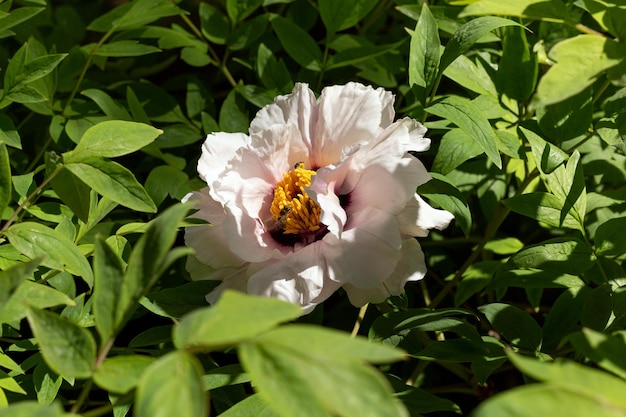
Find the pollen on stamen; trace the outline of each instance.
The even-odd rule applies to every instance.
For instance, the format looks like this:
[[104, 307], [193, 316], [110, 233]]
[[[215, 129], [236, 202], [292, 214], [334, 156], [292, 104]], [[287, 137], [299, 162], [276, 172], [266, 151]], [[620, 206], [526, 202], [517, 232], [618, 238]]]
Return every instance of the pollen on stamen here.
[[288, 172], [283, 174], [283, 179], [278, 182], [274, 191], [274, 196], [270, 210], [272, 216], [276, 223], [276, 227], [284, 234], [303, 234], [315, 232], [320, 229], [320, 219], [321, 209], [317, 203], [309, 197], [305, 188], [311, 185], [311, 177], [315, 175], [315, 171], [305, 169], [303, 163], [299, 162]]

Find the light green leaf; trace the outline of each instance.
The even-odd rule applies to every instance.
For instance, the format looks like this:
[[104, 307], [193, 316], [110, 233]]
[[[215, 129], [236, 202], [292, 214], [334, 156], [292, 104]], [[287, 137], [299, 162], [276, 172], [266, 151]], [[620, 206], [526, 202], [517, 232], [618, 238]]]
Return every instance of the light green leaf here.
[[524, 244], [518, 239], [514, 237], [506, 237], [508, 238], [494, 239], [490, 241], [485, 244], [484, 249], [500, 255], [509, 255], [514, 253], [518, 251], [524, 247]]
[[437, 101], [425, 110], [430, 113], [444, 118], [458, 126], [461, 130], [474, 139], [487, 155], [490, 160], [500, 169], [502, 164], [499, 152], [497, 146], [497, 139], [492, 127], [487, 119], [482, 113], [472, 102], [464, 98], [453, 96], [449, 96]]
[[202, 367], [196, 358], [191, 354], [184, 351], [175, 351], [160, 358], [149, 366], [142, 374], [137, 388], [135, 408], [135, 417], [197, 417], [207, 415], [207, 399], [204, 393], [201, 377]]
[[[292, 325], [267, 332], [240, 346], [239, 355], [244, 367], [250, 374], [254, 385], [262, 399], [281, 416], [325, 417], [331, 415], [339, 415], [349, 417], [392, 417], [408, 416], [407, 411], [398, 400], [391, 395], [392, 391], [388, 381], [377, 371], [362, 363], [362, 359], [371, 356], [366, 345], [372, 345], [371, 349], [377, 350], [383, 346], [351, 338], [346, 334], [341, 335], [335, 331]], [[397, 354], [379, 356], [376, 352], [373, 357], [390, 359], [394, 356], [401, 357], [400, 350]], [[349, 353], [353, 347], [358, 354], [352, 358]], [[395, 352], [390, 348], [385, 348], [389, 352]]]
[[479, 0], [472, 2], [464, 8], [459, 17], [494, 14], [499, 15], [522, 17], [558, 22], [570, 22], [577, 23], [569, 16], [569, 12], [565, 4], [560, 0], [552, 0], [548, 1], [542, 0], [521, 0], [511, 1], [489, 0]]
[[21, 282], [31, 275], [36, 269], [43, 259], [43, 256], [36, 258], [31, 261], [23, 263], [19, 263], [6, 270], [0, 271], [0, 312], [5, 302], [6, 302], [14, 292]]
[[320, 16], [326, 28], [327, 34], [331, 34], [351, 27], [357, 24], [376, 4], [377, 0], [345, 0], [341, 1], [329, 0], [319, 0], [318, 5]]
[[596, 363], [602, 368], [626, 380], [626, 359], [623, 354], [626, 347], [626, 342], [622, 337], [604, 334], [588, 328], [583, 328], [582, 331], [570, 335], [566, 338], [574, 347], [578, 353], [588, 358], [592, 361]]
[[544, 139], [532, 131], [520, 126], [520, 130], [524, 136], [529, 142], [535, 163], [543, 173], [550, 173], [563, 164], [569, 157], [568, 155], [557, 146], [545, 141]]
[[520, 24], [511, 20], [494, 16], [487, 16], [474, 19], [466, 23], [457, 30], [446, 46], [440, 60], [439, 69], [439, 73], [443, 73], [447, 66], [451, 64], [457, 57], [469, 50], [471, 46], [483, 36], [495, 29], [505, 26], [513, 26], [511, 25], [521, 26]]
[[437, 25], [427, 5], [423, 4], [420, 15], [411, 38], [409, 61], [409, 85], [417, 87], [419, 100], [424, 104], [436, 78], [440, 56], [440, 42]]
[[219, 415], [219, 417], [279, 417], [261, 398], [258, 394], [253, 394], [240, 401]]
[[507, 263], [509, 267], [525, 269], [537, 268], [558, 273], [567, 273], [575, 275], [579, 275], [591, 267], [594, 261], [591, 250], [586, 243], [580, 240], [569, 237], [549, 239], [539, 244], [527, 246], [511, 257]]
[[452, 80], [461, 86], [467, 89], [482, 95], [497, 97], [498, 93], [495, 85], [492, 79], [492, 75], [489, 74], [486, 68], [487, 64], [484, 64], [482, 60], [476, 57], [471, 59], [462, 54], [448, 66], [442, 74]]
[[137, 181], [131, 171], [116, 163], [99, 157], [86, 157], [77, 162], [66, 163], [65, 168], [101, 195], [117, 203], [135, 210], [145, 212], [156, 212], [156, 207], [148, 195], [143, 188]]
[[57, 396], [63, 380], [63, 378], [52, 371], [47, 365], [44, 360], [38, 363], [33, 372], [33, 381], [36, 393], [37, 393], [37, 399], [40, 404], [49, 404], [53, 403]]
[[0, 417], [67, 417], [67, 414], [63, 410], [60, 403], [54, 403], [50, 405], [43, 405], [33, 401], [22, 401], [0, 409]]
[[21, 89], [27, 84], [31, 83], [49, 74], [68, 54], [52, 54], [35, 58], [32, 60], [25, 63], [21, 69], [19, 75], [12, 79], [10, 84], [5, 86], [8, 93], [12, 93]]
[[562, 212], [563, 204], [560, 199], [551, 194], [540, 192], [535, 192], [512, 197], [503, 201], [505, 205], [515, 212], [533, 218], [550, 226], [555, 227], [563, 227], [573, 229], [580, 229], [580, 223], [569, 212], [562, 218]]
[[121, 355], [110, 358], [107, 358], [96, 370], [93, 376], [96, 384], [100, 387], [106, 390], [114, 393], [123, 394], [135, 388], [138, 384], [142, 374], [156, 359], [148, 356], [136, 355]]
[[[302, 309], [296, 305], [276, 299], [271, 299], [251, 296], [233, 291], [225, 291], [214, 306], [196, 310], [184, 317], [175, 328], [173, 334], [174, 343], [178, 348], [199, 346], [208, 349], [217, 349], [243, 342], [284, 322], [296, 319], [302, 314]], [[245, 318], [254, 317], [252, 321]]]
[[350, 65], [355, 65], [392, 51], [397, 50], [405, 41], [403, 40], [396, 43], [387, 45], [377, 45], [357, 47], [346, 49], [336, 53], [336, 54], [329, 58], [325, 67], [325, 70], [329, 70], [339, 68]]
[[626, 56], [626, 46], [607, 37], [592, 35], [581, 35], [566, 39], [558, 43], [550, 50], [549, 55], [555, 63], [540, 80], [537, 88], [537, 92], [533, 100], [535, 107], [540, 107], [559, 102], [575, 95], [582, 91], [590, 85], [606, 70], [620, 63]]
[[51, 312], [31, 307], [27, 307], [27, 318], [46, 362], [51, 369], [65, 378], [89, 378], [92, 374], [96, 351], [95, 341], [87, 330]]
[[529, 314], [518, 308], [508, 304], [502, 303], [492, 303], [478, 307], [479, 311], [485, 315], [489, 322], [498, 333], [510, 343], [518, 347], [532, 351], [539, 351], [542, 340], [542, 332], [540, 327], [534, 319]]
[[153, 46], [142, 44], [135, 40], [124, 40], [107, 43], [101, 46], [92, 53], [97, 56], [114, 57], [129, 57], [140, 56], [159, 52], [162, 50]]
[[321, 71], [322, 53], [319, 47], [313, 38], [307, 32], [291, 21], [280, 16], [276, 16], [271, 20], [271, 24], [286, 52], [300, 65], [305, 68], [315, 71]]
[[64, 162], [68, 164], [80, 162], [90, 157], [116, 157], [125, 155], [134, 152], [151, 143], [163, 132], [161, 130], [145, 124], [127, 121], [115, 120], [103, 122], [90, 127], [83, 135], [78, 144], [73, 151], [68, 152], [63, 155]]
[[59, 271], [63, 271], [67, 270], [71, 274], [80, 276], [91, 287], [93, 284], [93, 274], [88, 261], [73, 242], [57, 231], [39, 223], [29, 222], [23, 222], [12, 225], [5, 233], [11, 243], [22, 253], [32, 259], [45, 255], [40, 264]]
[[0, 32], [6, 31], [12, 27], [19, 25], [19, 24], [28, 20], [39, 13], [45, 10], [45, 7], [20, 7], [13, 10], [7, 15], [1, 18], [0, 19]]
[[64, 304], [67, 305], [74, 305], [74, 301], [62, 292], [43, 284], [37, 284], [31, 281], [24, 281], [17, 287], [15, 291], [5, 304], [0, 307], [0, 323], [8, 323], [17, 322], [26, 316], [26, 304], [35, 305], [41, 308], [51, 307]]
[[0, 114], [0, 142], [12, 147], [19, 149], [22, 149], [21, 141], [19, 133], [14, 124], [12, 120], [5, 114]]

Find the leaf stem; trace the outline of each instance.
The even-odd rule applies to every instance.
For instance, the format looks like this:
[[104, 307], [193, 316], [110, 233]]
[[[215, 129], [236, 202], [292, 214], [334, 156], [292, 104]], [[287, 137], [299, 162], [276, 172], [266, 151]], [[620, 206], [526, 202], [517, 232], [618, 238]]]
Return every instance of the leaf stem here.
[[359, 331], [365, 315], [369, 304], [366, 304], [360, 308], [359, 313], [355, 322], [353, 329], [351, 333], [351, 337], [355, 338]]

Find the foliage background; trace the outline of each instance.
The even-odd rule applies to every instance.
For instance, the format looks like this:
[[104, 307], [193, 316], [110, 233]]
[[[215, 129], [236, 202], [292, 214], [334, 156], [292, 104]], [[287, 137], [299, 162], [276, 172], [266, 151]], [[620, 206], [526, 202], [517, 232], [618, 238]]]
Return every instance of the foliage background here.
[[[88, 1], [0, 0], [0, 211], [2, 215], [0, 254], [0, 416], [239, 416], [446, 416], [625, 415], [626, 409], [625, 270], [626, 228], [626, 89], [625, 4], [619, 0], [458, 0], [454, 1], [354, 0]], [[430, 267], [426, 280], [408, 285], [405, 294], [359, 312], [339, 292], [305, 318], [292, 305], [230, 293], [210, 308], [203, 299], [214, 283], [187, 281], [181, 232], [189, 207], [176, 203], [188, 192], [203, 186], [195, 171], [202, 139], [212, 131], [246, 132], [252, 116], [277, 95], [289, 93], [295, 81], [308, 83], [317, 93], [326, 85], [357, 81], [393, 90], [398, 113], [425, 122], [434, 145], [421, 157], [435, 177], [418, 191], [433, 203], [454, 213], [457, 221], [446, 231], [421, 240]]]

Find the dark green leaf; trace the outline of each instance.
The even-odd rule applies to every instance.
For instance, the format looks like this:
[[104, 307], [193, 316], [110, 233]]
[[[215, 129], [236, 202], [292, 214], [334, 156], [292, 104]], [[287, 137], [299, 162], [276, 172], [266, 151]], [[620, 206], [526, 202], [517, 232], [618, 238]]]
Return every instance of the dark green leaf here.
[[249, 125], [249, 119], [247, 111], [245, 109], [245, 103], [242, 97], [238, 93], [236, 89], [232, 89], [226, 98], [219, 113], [219, 125], [222, 130], [228, 132], [247, 132]]
[[12, 188], [11, 170], [9, 154], [5, 143], [0, 143], [0, 214], [3, 213], [8, 206], [11, 200]]
[[540, 128], [549, 138], [558, 143], [577, 137], [588, 132], [591, 126], [593, 109], [592, 102], [592, 91], [590, 87], [581, 92], [562, 101], [543, 107], [537, 108], [537, 115]]
[[28, 20], [39, 13], [45, 10], [45, 7], [20, 7], [13, 10], [7, 15], [3, 16], [0, 20], [0, 32], [4, 32], [13, 27], [19, 25], [19, 24]]
[[43, 257], [38, 257], [31, 261], [23, 263], [19, 263], [12, 267], [3, 271], [0, 271], [0, 310], [22, 282], [34, 272], [43, 259]]
[[98, 238], [95, 243], [94, 266], [94, 279], [95, 277], [93, 312], [96, 325], [103, 341], [108, 341], [110, 337], [115, 335], [121, 322], [119, 307], [119, 302], [124, 282], [124, 272], [120, 258], [115, 252], [102, 238]]
[[0, 323], [10, 323], [17, 322], [26, 316], [26, 309], [27, 305], [35, 305], [41, 308], [51, 307], [64, 304], [71, 305], [75, 303], [66, 294], [49, 286], [28, 281], [23, 281], [15, 290], [7, 302], [0, 307]]
[[88, 29], [97, 32], [107, 32], [110, 30], [121, 31], [141, 27], [164, 17], [185, 13], [173, 3], [167, 0], [135, 0], [135, 1], [124, 4], [97, 18], [89, 24]]
[[271, 24], [286, 52], [300, 65], [305, 68], [315, 71], [321, 71], [322, 53], [314, 39], [304, 30], [291, 21], [276, 15], [271, 21]]
[[143, 188], [137, 181], [131, 171], [116, 163], [100, 157], [87, 157], [79, 161], [66, 164], [65, 168], [101, 195], [122, 205], [138, 211], [147, 212], [156, 212], [156, 207], [148, 195]]
[[22, 149], [21, 141], [19, 133], [14, 125], [12, 120], [5, 114], [0, 114], [0, 142], [12, 147], [19, 149]]
[[135, 40], [124, 40], [107, 43], [101, 46], [92, 53], [95, 55], [109, 57], [129, 57], [140, 56], [160, 52], [160, 49], [150, 45], [142, 44]]
[[334, 34], [335, 32], [350, 28], [358, 23], [376, 4], [376, 0], [346, 0], [342, 1], [328, 0], [319, 0], [318, 5], [321, 18], [326, 28], [327, 34]]
[[535, 320], [527, 313], [516, 307], [502, 303], [494, 303], [485, 305], [479, 307], [479, 311], [485, 315], [493, 327], [507, 342], [527, 350], [533, 351], [537, 351], [541, 348], [542, 336], [541, 329]]
[[472, 222], [471, 214], [469, 208], [464, 196], [447, 178], [439, 174], [431, 173], [433, 178], [428, 182], [418, 187], [418, 193], [438, 205], [442, 208], [452, 213], [455, 217], [455, 222], [468, 237], [469, 235]]
[[538, 69], [537, 56], [535, 52], [530, 49], [526, 36], [526, 31], [521, 27], [509, 27], [504, 30], [503, 48], [502, 57], [500, 61], [496, 75], [496, 82], [499, 92], [519, 102], [526, 102], [534, 90], [537, 81]]
[[27, 311], [28, 320], [41, 350], [42, 355], [52, 370], [65, 378], [87, 378], [91, 376], [95, 359], [96, 348], [94, 339], [87, 330], [53, 313], [35, 308], [29, 307]]
[[507, 199], [502, 202], [514, 212], [533, 218], [550, 226], [555, 227], [563, 227], [573, 229], [580, 229], [580, 223], [571, 214], [567, 213], [564, 218], [561, 218], [563, 203], [555, 196], [551, 194], [540, 192], [535, 192], [524, 194]]
[[459, 28], [447, 44], [440, 60], [439, 73], [443, 72], [447, 66], [451, 64], [457, 57], [465, 53], [477, 41], [483, 36], [493, 30], [505, 26], [521, 26], [520, 24], [511, 20], [494, 16], [486, 16], [474, 19], [468, 22]]
[[156, 359], [148, 356], [136, 355], [121, 355], [111, 358], [107, 358], [96, 370], [93, 376], [96, 384], [100, 387], [108, 391], [115, 393], [123, 394], [135, 388], [138, 384], [142, 374]]
[[569, 273], [575, 275], [579, 275], [591, 267], [593, 264], [592, 252], [588, 245], [582, 241], [574, 238], [564, 237], [547, 240], [539, 244], [527, 246], [516, 254], [511, 257], [507, 263], [509, 267], [525, 269], [535, 268], [560, 273]]
[[474, 139], [474, 138], [460, 129], [451, 129], [442, 137], [432, 168], [435, 171], [445, 175], [462, 164], [462, 163], [483, 153], [482, 149]]
[[230, 26], [227, 17], [221, 13], [218, 9], [207, 3], [202, 2], [199, 6], [199, 13], [202, 33], [206, 39], [216, 44], [222, 45], [225, 44], [230, 32]]
[[263, 0], [226, 0], [226, 8], [230, 19], [232, 23], [237, 23], [244, 19], [255, 11], [263, 2]]
[[623, 232], [626, 230], [626, 217], [621, 217], [619, 218], [609, 219], [598, 227], [595, 234], [596, 254], [610, 257], [614, 256], [618, 256], [626, 252], [626, 233]]
[[418, 97], [423, 105], [426, 101], [426, 98], [430, 92], [437, 75], [440, 56], [440, 42], [437, 25], [427, 5], [423, 4], [420, 15], [411, 38], [409, 61], [409, 85], [418, 89]]

